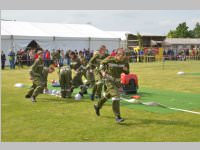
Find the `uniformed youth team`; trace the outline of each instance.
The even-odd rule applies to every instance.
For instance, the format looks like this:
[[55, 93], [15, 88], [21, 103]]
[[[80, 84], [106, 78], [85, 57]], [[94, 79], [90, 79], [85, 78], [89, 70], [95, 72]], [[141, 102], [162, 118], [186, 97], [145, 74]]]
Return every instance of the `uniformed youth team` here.
[[[97, 52], [95, 52], [92, 58], [87, 62], [83, 55], [81, 53], [78, 58], [75, 52], [70, 52], [70, 65], [66, 66], [58, 67], [58, 73], [61, 90], [61, 98], [70, 98], [73, 92], [74, 88], [80, 88], [79, 94], [82, 96], [87, 93], [87, 88], [92, 86], [92, 93], [89, 98], [93, 101], [96, 97], [98, 100], [94, 107], [95, 112], [97, 116], [100, 116], [100, 110], [105, 102], [109, 99], [112, 99], [112, 109], [115, 116], [116, 122], [123, 122], [124, 120], [120, 114], [120, 95], [118, 90], [121, 86], [120, 77], [121, 73], [129, 74], [129, 63], [125, 53], [124, 49], [118, 48], [116, 52], [116, 56], [110, 56], [106, 53], [107, 49], [105, 45], [102, 45]], [[42, 59], [42, 51], [38, 51], [38, 57], [35, 61], [30, 70], [30, 78], [32, 81], [32, 85], [31, 87], [25, 96], [27, 98], [31, 98], [32, 102], [36, 102], [36, 97], [45, 90], [47, 90], [47, 81], [48, 73], [55, 72], [54, 65], [50, 65], [48, 68], [44, 66]], [[83, 84], [82, 77], [83, 75], [87, 80]], [[75, 73], [72, 78], [72, 69]]]

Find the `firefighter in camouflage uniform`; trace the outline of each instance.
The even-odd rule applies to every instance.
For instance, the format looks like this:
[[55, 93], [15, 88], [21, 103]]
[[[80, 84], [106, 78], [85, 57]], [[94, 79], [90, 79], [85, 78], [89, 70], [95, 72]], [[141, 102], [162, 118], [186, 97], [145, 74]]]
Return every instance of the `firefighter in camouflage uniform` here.
[[88, 61], [87, 60], [84, 56], [83, 52], [81, 50], [79, 53], [79, 58], [81, 63], [82, 71], [82, 75], [85, 77], [86, 81], [85, 83], [84, 81], [84, 85], [87, 89], [89, 86], [92, 87], [94, 85], [95, 81], [94, 75], [92, 70], [91, 72], [91, 70], [87, 68]]
[[77, 56], [75, 52], [71, 52], [70, 55], [70, 68], [73, 69], [74, 69], [75, 73], [75, 74], [72, 79], [72, 85], [71, 90], [73, 93], [73, 89], [79, 87], [81, 88], [81, 91], [78, 93], [82, 96], [84, 95], [82, 94], [87, 94], [87, 89], [84, 85], [82, 80], [82, 76], [84, 72], [84, 67], [81, 62], [81, 61]]
[[120, 77], [122, 72], [128, 74], [129, 72], [129, 64], [127, 58], [123, 49], [122, 48], [118, 48], [120, 49], [117, 49], [117, 53], [116, 56], [110, 56], [103, 60], [101, 63], [99, 70], [101, 71], [103, 78], [106, 82], [105, 81], [106, 90], [104, 96], [99, 100], [97, 104], [94, 105], [94, 108], [97, 116], [100, 116], [100, 110], [105, 102], [109, 99], [111, 98], [112, 100], [112, 108], [117, 122], [121, 122], [125, 120], [120, 116], [120, 98], [119, 89], [121, 86]]
[[37, 58], [31, 68], [30, 73], [30, 79], [32, 80], [33, 84], [30, 89], [25, 96], [25, 98], [31, 98], [32, 102], [36, 102], [36, 98], [38, 95], [38, 94], [42, 93], [45, 88], [47, 88], [47, 81], [48, 73], [52, 73], [54, 71], [54, 67], [52, 66], [51, 66], [48, 68], [44, 67], [44, 65], [42, 59], [42, 51], [39, 51], [38, 54], [38, 60]]
[[87, 66], [88, 70], [94, 70], [95, 83], [93, 87], [91, 96], [91, 100], [94, 100], [96, 94], [99, 97], [97, 98], [101, 98], [102, 89], [103, 85], [103, 81], [101, 80], [102, 78], [101, 74], [99, 70], [100, 62], [108, 56], [108, 54], [106, 54], [106, 52], [107, 50], [105, 45], [102, 45], [100, 48], [94, 55], [90, 60]]
[[71, 70], [69, 66], [61, 66], [63, 67], [59, 68], [59, 73], [58, 71], [60, 85], [61, 89], [61, 97], [63, 98], [67, 98], [65, 97], [70, 98], [71, 96], [71, 91], [72, 81], [71, 83], [72, 79], [72, 74]]

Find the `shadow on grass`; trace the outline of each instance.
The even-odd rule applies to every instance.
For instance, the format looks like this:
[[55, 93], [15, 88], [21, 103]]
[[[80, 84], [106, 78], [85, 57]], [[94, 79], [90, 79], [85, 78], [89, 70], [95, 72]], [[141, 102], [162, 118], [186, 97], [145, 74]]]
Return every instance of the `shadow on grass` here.
[[192, 127], [199, 128], [199, 125], [194, 125], [193, 123], [193, 125], [188, 122], [184, 121], [170, 120], [164, 120], [150, 119], [135, 119], [137, 118], [133, 119], [140, 122], [139, 124], [145, 124], [143, 125], [152, 124], [167, 125], [178, 125]]
[[[177, 125], [189, 127], [199, 128], [199, 125], [195, 125], [190, 123], [190, 122], [183, 121], [169, 120], [165, 120], [149, 119], [143, 119], [133, 118], [135, 119], [128, 118], [124, 118], [124, 122], [120, 123], [118, 123], [119, 125], [126, 126], [144, 125], [156, 124], [161, 125], [167, 125], [165, 126], [173, 125]], [[114, 120], [114, 117], [112, 116], [103, 116], [101, 117], [106, 118]], [[133, 122], [134, 121], [136, 122]]]
[[85, 99], [77, 101], [70, 98], [71, 99], [67, 98], [61, 98], [55, 97], [57, 98], [38, 98], [38, 101], [43, 102], [52, 102], [67, 103], [78, 103], [87, 102], [87, 100], [83, 100]]
[[124, 98], [130, 99], [133, 95], [138, 95], [142, 97], [142, 98], [147, 97], [152, 97], [150, 96], [155, 95], [155, 93], [141, 92], [136, 93], [138, 94], [122, 94], [120, 95]]
[[[130, 122], [130, 119], [126, 118], [122, 118], [125, 120], [123, 122], [119, 123], [116, 122], [116, 124], [123, 126], [128, 126], [126, 127], [130, 126], [133, 126], [141, 124], [137, 122]], [[115, 121], [115, 117], [113, 116], [100, 116], [103, 118], [107, 118], [113, 120], [114, 123]]]

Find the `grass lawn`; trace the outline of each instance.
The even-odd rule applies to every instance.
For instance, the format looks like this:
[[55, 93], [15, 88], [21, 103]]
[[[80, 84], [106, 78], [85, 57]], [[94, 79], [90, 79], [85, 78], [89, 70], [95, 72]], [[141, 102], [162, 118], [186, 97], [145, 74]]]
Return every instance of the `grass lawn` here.
[[[38, 103], [33, 103], [29, 100], [24, 98], [29, 85], [32, 85], [29, 79], [28, 68], [12, 70], [7, 69], [1, 71], [2, 83], [1, 104], [2, 116], [2, 120], [1, 124], [2, 128], [2, 141], [11, 142], [16, 141], [25, 142], [35, 142], [52, 141], [61, 142], [65, 141], [74, 142], [84, 141], [89, 142], [130, 142], [139, 141], [143, 142], [175, 141], [185, 142], [194, 141], [200, 141], [200, 115], [177, 111], [170, 110], [156, 107], [140, 106], [121, 101], [121, 115], [126, 119], [124, 123], [118, 124], [115, 122], [110, 101], [106, 103], [101, 111], [101, 116], [97, 117], [94, 112], [93, 105], [97, 101], [91, 102], [86, 95], [82, 101], [76, 101], [72, 99], [63, 99], [48, 95], [39, 95], [37, 99]], [[139, 84], [140, 88], [138, 93], [143, 101], [155, 101], [169, 106], [196, 111], [200, 112], [200, 61], [174, 62], [165, 62], [164, 67], [161, 62], [149, 63], [143, 63], [131, 64], [131, 71], [137, 74], [139, 78]], [[48, 80], [59, 79], [55, 71], [53, 74], [50, 74]], [[15, 88], [14, 83], [23, 83], [27, 86], [24, 88]], [[184, 71], [186, 75], [176, 75], [180, 71]]]

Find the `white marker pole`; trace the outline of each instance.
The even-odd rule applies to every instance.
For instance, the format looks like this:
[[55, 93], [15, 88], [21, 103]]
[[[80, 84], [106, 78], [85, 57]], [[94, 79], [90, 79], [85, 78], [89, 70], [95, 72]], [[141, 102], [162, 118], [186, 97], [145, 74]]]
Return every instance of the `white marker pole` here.
[[166, 107], [173, 110], [176, 110], [186, 112], [195, 114], [199, 114], [200, 116], [200, 112], [197, 112], [183, 109], [176, 108], [170, 107]]

